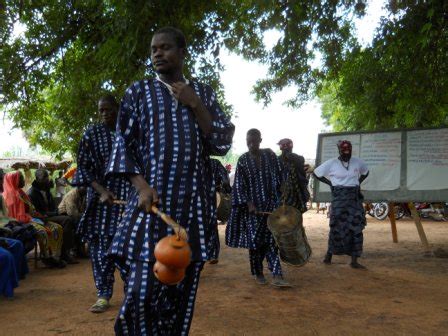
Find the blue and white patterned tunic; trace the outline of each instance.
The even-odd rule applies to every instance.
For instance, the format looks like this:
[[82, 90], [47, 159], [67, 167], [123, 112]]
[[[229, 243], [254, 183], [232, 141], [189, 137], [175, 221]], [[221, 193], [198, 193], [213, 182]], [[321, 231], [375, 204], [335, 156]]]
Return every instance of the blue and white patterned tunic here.
[[214, 179], [216, 190], [219, 191], [227, 192], [227, 190], [222, 190], [224, 184], [230, 185], [229, 176], [228, 172], [226, 169], [219, 160], [211, 158], [213, 159], [210, 160], [212, 172]]
[[[209, 155], [225, 155], [230, 148], [234, 131], [234, 126], [222, 111], [210, 86], [191, 81], [190, 84], [205, 105], [212, 117], [212, 131], [208, 136], [204, 136], [191, 109], [181, 104], [177, 103], [163, 83], [155, 79], [138, 81], [128, 88], [122, 101], [117, 128], [117, 136], [108, 171], [117, 174], [141, 174], [152, 188], [156, 189], [159, 196], [159, 209], [169, 215], [187, 230], [192, 251], [192, 261], [208, 260], [207, 246], [216, 205], [215, 191]], [[165, 236], [173, 233], [171, 229], [153, 214], [146, 214], [138, 209], [138, 195], [133, 187], [130, 198], [110, 251], [111, 255], [120, 259], [137, 260], [148, 262], [154, 261], [153, 249], [156, 243]]]
[[84, 240], [89, 241], [95, 237], [110, 237], [114, 236], [117, 226], [121, 219], [121, 215], [124, 209], [123, 205], [111, 205], [101, 204], [99, 200], [100, 196], [91, 186], [92, 182], [96, 181], [115, 195], [117, 199], [123, 200], [127, 200], [129, 194], [130, 182], [122, 176], [105, 176], [106, 171], [115, 137], [114, 133], [105, 124], [98, 124], [89, 128], [84, 134], [79, 145], [77, 159], [77, 169], [71, 185], [87, 187], [87, 196], [86, 209], [78, 225], [78, 232]]
[[249, 202], [253, 202], [257, 211], [270, 212], [274, 210], [279, 204], [280, 198], [281, 173], [279, 160], [273, 151], [269, 149], [261, 149], [260, 158], [260, 167], [258, 167], [254, 158], [248, 153], [243, 154], [238, 161], [235, 174], [235, 181], [232, 190], [232, 212], [226, 230], [226, 244], [231, 247], [255, 249], [266, 243], [273, 243], [273, 239], [266, 225], [267, 215], [249, 214], [247, 204]]

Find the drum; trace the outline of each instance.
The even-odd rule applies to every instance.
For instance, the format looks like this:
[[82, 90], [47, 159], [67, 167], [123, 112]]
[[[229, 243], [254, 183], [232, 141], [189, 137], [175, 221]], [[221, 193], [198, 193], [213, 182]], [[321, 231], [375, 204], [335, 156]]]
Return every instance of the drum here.
[[220, 193], [221, 192], [217, 193], [217, 217], [218, 221], [220, 221], [224, 223], [227, 222], [230, 217], [231, 209], [231, 196], [230, 194]]
[[303, 222], [302, 215], [299, 210], [291, 206], [283, 205], [278, 208], [269, 215], [267, 222], [268, 227], [272, 234], [279, 249], [280, 260], [288, 264], [294, 266], [302, 266], [309, 261], [312, 251], [307, 239], [302, 222]]

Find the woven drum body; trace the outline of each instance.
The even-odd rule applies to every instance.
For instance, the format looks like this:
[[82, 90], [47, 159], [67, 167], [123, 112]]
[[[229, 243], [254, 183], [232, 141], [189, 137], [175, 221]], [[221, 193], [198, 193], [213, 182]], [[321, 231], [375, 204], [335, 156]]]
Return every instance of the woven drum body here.
[[268, 227], [274, 238], [279, 249], [280, 260], [288, 264], [294, 266], [303, 266], [310, 259], [312, 252], [311, 248], [308, 242], [302, 222], [303, 222], [302, 215], [295, 207], [284, 205], [278, 208], [269, 215], [267, 222]]

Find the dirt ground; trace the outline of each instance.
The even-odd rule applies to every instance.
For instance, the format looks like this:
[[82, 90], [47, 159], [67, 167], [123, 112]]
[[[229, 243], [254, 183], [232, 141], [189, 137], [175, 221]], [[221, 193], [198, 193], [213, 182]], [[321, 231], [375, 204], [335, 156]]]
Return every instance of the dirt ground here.
[[[348, 265], [349, 257], [337, 256], [331, 266], [324, 265], [321, 261], [325, 253], [328, 228], [328, 218], [311, 210], [304, 215], [307, 235], [313, 250], [311, 261], [302, 268], [284, 267], [286, 278], [294, 285], [291, 289], [281, 290], [268, 286], [257, 285], [250, 276], [247, 251], [223, 246], [225, 226], [220, 226], [222, 249], [219, 265], [207, 265], [202, 273], [190, 335], [448, 335], [448, 259], [424, 256], [414, 223], [409, 219], [397, 221], [399, 244], [392, 243], [389, 222], [368, 218], [368, 225], [365, 231], [364, 257], [361, 261], [369, 270], [353, 270]], [[95, 293], [89, 260], [84, 260], [78, 265], [74, 265], [62, 270], [35, 269], [30, 261], [31, 272], [16, 290], [14, 300], [0, 299], [0, 335], [113, 335], [114, 320], [122, 297], [122, 282], [117, 280], [116, 293], [112, 301], [112, 308], [106, 314], [94, 315], [87, 310], [94, 301]], [[448, 223], [423, 222], [428, 239], [434, 249], [441, 248], [448, 251]]]

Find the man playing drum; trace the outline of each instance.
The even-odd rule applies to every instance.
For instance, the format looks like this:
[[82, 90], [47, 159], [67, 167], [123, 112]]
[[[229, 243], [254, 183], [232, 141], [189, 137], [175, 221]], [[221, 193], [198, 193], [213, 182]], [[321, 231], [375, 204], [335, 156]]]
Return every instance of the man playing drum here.
[[295, 207], [303, 214], [307, 209], [307, 203], [310, 197], [308, 189], [308, 179], [307, 181], [304, 165], [304, 159], [303, 157], [292, 152], [293, 147], [293, 143], [291, 139], [286, 138], [279, 141], [278, 144], [282, 153], [279, 157], [283, 175], [282, 198], [285, 204]]
[[[99, 99], [98, 109], [102, 122], [91, 127], [85, 132], [80, 142], [78, 149], [77, 161], [78, 165], [72, 182], [72, 186], [87, 187], [87, 207], [78, 225], [78, 233], [84, 241], [88, 242], [93, 271], [93, 276], [97, 290], [97, 301], [89, 310], [94, 313], [103, 313], [110, 307], [109, 301], [113, 293], [115, 265], [107, 256], [107, 251], [110, 247], [125, 206], [112, 203], [114, 199], [127, 200], [129, 194], [130, 184], [128, 180], [118, 176], [105, 175], [115, 137], [115, 129], [119, 105], [113, 96], [107, 95]], [[121, 277], [126, 277], [123, 272]]]
[[250, 129], [247, 133], [246, 141], [249, 151], [240, 157], [237, 164], [234, 183], [232, 191], [232, 212], [226, 230], [226, 244], [231, 247], [249, 249], [250, 266], [251, 272], [258, 284], [267, 284], [263, 271], [263, 259], [267, 259], [269, 269], [273, 276], [272, 285], [279, 287], [286, 287], [290, 285], [283, 279], [279, 256], [273, 237], [267, 226], [267, 215], [259, 212], [271, 212], [278, 207], [281, 181], [280, 163], [274, 152], [270, 149], [260, 149], [261, 137], [260, 131], [256, 129]]

